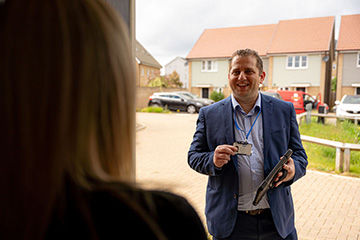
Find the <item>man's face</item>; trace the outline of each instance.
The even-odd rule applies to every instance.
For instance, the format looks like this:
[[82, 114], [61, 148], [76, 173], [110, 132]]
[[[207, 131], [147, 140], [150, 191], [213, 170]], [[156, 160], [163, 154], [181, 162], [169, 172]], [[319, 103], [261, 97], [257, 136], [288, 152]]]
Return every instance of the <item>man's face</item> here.
[[265, 71], [260, 74], [258, 69], [256, 66], [256, 58], [253, 56], [243, 57], [235, 56], [231, 63], [231, 67], [229, 75], [228, 73], [229, 84], [232, 90], [234, 96], [236, 100], [240, 103], [244, 101], [256, 101], [258, 94], [259, 85], [263, 83], [265, 76]]

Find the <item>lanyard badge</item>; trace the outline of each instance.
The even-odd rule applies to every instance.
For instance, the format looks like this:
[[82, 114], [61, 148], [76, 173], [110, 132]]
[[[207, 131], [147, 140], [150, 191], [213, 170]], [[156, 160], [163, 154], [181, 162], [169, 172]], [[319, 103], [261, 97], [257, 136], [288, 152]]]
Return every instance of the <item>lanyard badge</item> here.
[[251, 156], [252, 152], [252, 144], [249, 143], [245, 141], [246, 142], [242, 141], [237, 141], [239, 142], [234, 142], [233, 147], [234, 145], [237, 149], [238, 150], [234, 153], [241, 155], [244, 155]]
[[245, 141], [240, 141], [234, 142], [233, 147], [234, 145], [237, 149], [236, 154], [243, 155], [251, 156], [252, 154], [252, 144], [248, 143], [247, 139], [250, 134], [251, 130], [252, 132], [253, 127], [257, 120], [261, 112], [261, 107], [260, 110], [255, 119], [248, 133], [247, 133], [238, 126], [236, 119], [235, 110], [234, 113], [234, 119], [235, 125], [237, 129], [245, 134]]

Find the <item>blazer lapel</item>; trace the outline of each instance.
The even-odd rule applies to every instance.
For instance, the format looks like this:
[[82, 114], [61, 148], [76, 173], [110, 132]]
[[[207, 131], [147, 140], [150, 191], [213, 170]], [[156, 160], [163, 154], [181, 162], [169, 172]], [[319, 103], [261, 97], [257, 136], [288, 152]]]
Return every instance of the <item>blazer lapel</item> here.
[[263, 128], [263, 132], [264, 152], [264, 169], [268, 169], [270, 168], [269, 163], [269, 161], [267, 161], [266, 156], [270, 156], [268, 154], [269, 148], [268, 144], [267, 144], [271, 137], [271, 126], [272, 126], [271, 122], [273, 118], [272, 114], [273, 112], [273, 104], [271, 99], [272, 98], [265, 95], [262, 95], [262, 100], [261, 102], [262, 106]]
[[225, 133], [224, 133], [226, 138], [227, 144], [231, 145], [233, 144], [235, 140], [234, 131], [233, 112], [231, 100], [231, 97], [228, 97], [223, 103], [222, 109], [223, 108], [221, 115], [222, 117], [222, 122], [224, 125]]
[[[233, 112], [233, 108], [231, 100], [231, 97], [228, 97], [223, 103], [222, 107], [222, 111], [221, 113], [223, 126], [225, 130], [224, 134], [225, 134], [226, 143], [232, 146], [235, 140], [234, 125]], [[238, 170], [237, 158], [236, 155], [235, 156], [231, 156], [237, 170]]]

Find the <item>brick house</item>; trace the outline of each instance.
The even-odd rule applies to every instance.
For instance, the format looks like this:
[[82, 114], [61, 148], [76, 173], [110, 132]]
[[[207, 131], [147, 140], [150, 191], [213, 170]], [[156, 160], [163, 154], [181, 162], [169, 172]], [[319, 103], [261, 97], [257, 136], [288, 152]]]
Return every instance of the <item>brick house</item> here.
[[146, 86], [148, 85], [148, 81], [159, 76], [160, 76], [160, 70], [162, 67], [150, 53], [137, 41], [136, 42], [135, 50], [136, 62], [136, 86]]
[[360, 95], [360, 14], [355, 15], [348, 15], [342, 16], [341, 21], [340, 27], [339, 36], [336, 48], [337, 54], [337, 79], [336, 100], [341, 100], [342, 96], [346, 94], [351, 95]]
[[229, 67], [229, 59], [236, 49], [249, 48], [256, 49], [264, 61], [264, 68], [267, 73], [268, 66], [268, 59], [266, 54], [276, 26], [274, 23], [270, 25], [264, 25], [213, 29], [205, 29], [199, 39], [191, 50], [187, 57], [189, 66], [189, 90], [194, 93], [202, 97], [208, 97], [212, 91], [222, 91], [226, 97], [230, 95], [230, 90], [227, 79]]
[[314, 18], [279, 21], [271, 43], [267, 52], [270, 66], [268, 88], [270, 89], [301, 90], [312, 95], [317, 95], [320, 93], [323, 101], [329, 104], [334, 102], [331, 98], [331, 74], [332, 64], [335, 54], [335, 17], [323, 17], [319, 18]]
[[334, 57], [335, 47], [334, 31], [335, 17], [323, 17], [321, 18], [313, 18], [281, 21], [277, 24], [262, 25], [228, 28], [206, 29], [191, 50], [187, 57], [189, 64], [189, 90], [194, 93], [204, 97], [208, 96], [214, 90], [219, 90], [223, 91], [225, 96], [229, 96], [231, 91], [228, 85], [228, 78], [229, 60], [233, 52], [239, 49], [250, 48], [258, 51], [264, 62], [264, 70], [267, 75], [261, 90], [274, 89], [280, 89], [303, 90], [313, 95], [321, 94], [324, 100], [330, 102], [331, 92], [331, 75], [332, 61]]

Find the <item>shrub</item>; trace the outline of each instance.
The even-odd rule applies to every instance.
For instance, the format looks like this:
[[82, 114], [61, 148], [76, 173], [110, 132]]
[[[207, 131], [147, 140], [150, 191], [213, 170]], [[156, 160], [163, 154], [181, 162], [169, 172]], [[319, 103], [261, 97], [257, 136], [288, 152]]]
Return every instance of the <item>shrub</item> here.
[[221, 92], [213, 91], [210, 96], [210, 99], [215, 100], [213, 101], [217, 102], [221, 100], [224, 99], [224, 94]]
[[170, 110], [166, 109], [164, 109], [161, 107], [147, 107], [142, 109], [141, 108], [141, 112], [156, 113], [170, 113]]

